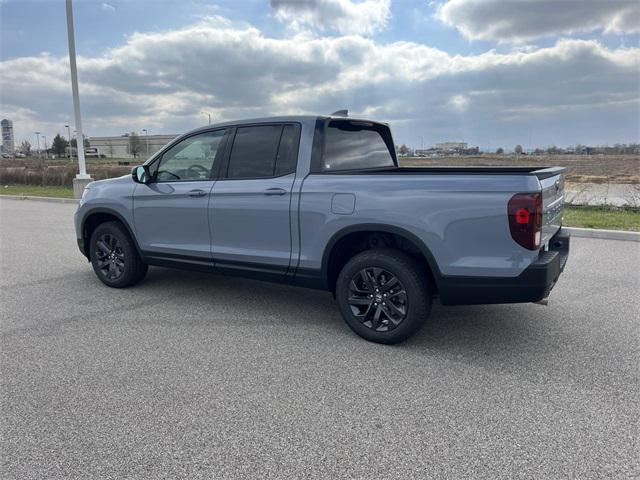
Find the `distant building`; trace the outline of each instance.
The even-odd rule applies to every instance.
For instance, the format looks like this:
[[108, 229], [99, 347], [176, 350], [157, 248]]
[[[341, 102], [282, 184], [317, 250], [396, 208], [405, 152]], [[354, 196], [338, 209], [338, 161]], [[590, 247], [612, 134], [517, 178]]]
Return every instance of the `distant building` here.
[[2, 148], [3, 152], [10, 153], [14, 153], [15, 151], [14, 133], [13, 126], [13, 122], [7, 119], [3, 119], [0, 123], [2, 140]]
[[[130, 150], [130, 135], [123, 135], [121, 136], [89, 137], [89, 142], [90, 146], [84, 150], [92, 150], [87, 153], [96, 156], [110, 158], [134, 158], [133, 154]], [[169, 142], [179, 135], [171, 134], [173, 135], [138, 135], [139, 141], [139, 145], [138, 158], [146, 159], [156, 152]]]
[[414, 154], [415, 156], [420, 157], [424, 157], [437, 156], [438, 152], [435, 148], [428, 148], [426, 149], [415, 149]]
[[426, 157], [458, 156], [467, 155], [479, 155], [479, 147], [469, 147], [466, 142], [444, 142], [442, 143], [437, 143], [432, 147], [424, 149], [415, 149], [415, 156]]
[[441, 143], [435, 143], [435, 149], [440, 151], [447, 152], [455, 152], [468, 149], [468, 144], [465, 142], [445, 142]]

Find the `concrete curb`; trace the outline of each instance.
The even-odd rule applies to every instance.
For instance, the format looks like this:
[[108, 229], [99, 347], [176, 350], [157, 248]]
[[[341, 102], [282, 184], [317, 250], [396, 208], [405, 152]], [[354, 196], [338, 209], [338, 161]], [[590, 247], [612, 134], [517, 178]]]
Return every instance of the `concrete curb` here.
[[46, 197], [35, 196], [21, 195], [0, 195], [0, 199], [25, 200], [31, 200], [48, 202], [53, 203], [77, 204], [79, 201], [78, 199], [70, 198]]
[[592, 238], [601, 239], [618, 240], [640, 242], [640, 232], [617, 230], [594, 229], [570, 227], [563, 227], [563, 229], [569, 232], [573, 237]]
[[[616, 230], [594, 229], [570, 227], [562, 227], [574, 237], [590, 238], [616, 240], [640, 242], [640, 232]], [[4, 199], [42, 201], [46, 202], [70, 204], [79, 203], [78, 199], [47, 197], [20, 195], [0, 195], [0, 199]]]

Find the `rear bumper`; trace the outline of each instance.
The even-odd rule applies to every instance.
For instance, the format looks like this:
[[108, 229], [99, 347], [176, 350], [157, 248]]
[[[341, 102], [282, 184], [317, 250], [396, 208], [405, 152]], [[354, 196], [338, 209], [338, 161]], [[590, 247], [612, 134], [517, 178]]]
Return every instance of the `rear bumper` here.
[[443, 305], [458, 305], [537, 302], [547, 297], [556, 283], [566, 264], [569, 255], [570, 237], [569, 233], [560, 229], [549, 242], [549, 250], [541, 252], [538, 259], [534, 262], [517, 277], [504, 278], [500, 277], [443, 277], [439, 285], [440, 300]]

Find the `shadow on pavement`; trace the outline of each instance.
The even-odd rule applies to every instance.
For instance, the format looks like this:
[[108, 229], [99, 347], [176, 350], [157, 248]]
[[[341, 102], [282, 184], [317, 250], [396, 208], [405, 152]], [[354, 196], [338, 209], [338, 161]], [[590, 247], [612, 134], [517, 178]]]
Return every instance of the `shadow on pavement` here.
[[[346, 330], [334, 299], [326, 292], [221, 275], [159, 268], [151, 268], [146, 279], [138, 288], [146, 290], [167, 289], [180, 289], [180, 301], [199, 304], [208, 303], [212, 310], [219, 308], [220, 302], [233, 306], [244, 321], [254, 316], [256, 322], [267, 316], [270, 323], [277, 322], [302, 327], [313, 322], [323, 322], [328, 335], [351, 335], [351, 331]], [[542, 324], [545, 317], [554, 316], [550, 308], [531, 304], [509, 305], [490, 305], [443, 307], [435, 298], [431, 315], [420, 332], [411, 339], [393, 348], [441, 350], [458, 353], [500, 357], [525, 354], [529, 356], [537, 350], [531, 346], [543, 342], [549, 335]], [[256, 315], [256, 308], [264, 314]]]

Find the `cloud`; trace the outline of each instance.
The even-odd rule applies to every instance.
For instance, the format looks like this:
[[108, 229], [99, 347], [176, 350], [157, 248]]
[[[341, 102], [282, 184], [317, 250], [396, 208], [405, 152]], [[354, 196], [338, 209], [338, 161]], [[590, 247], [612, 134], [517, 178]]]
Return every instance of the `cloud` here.
[[467, 108], [469, 102], [468, 98], [461, 94], [458, 94], [451, 97], [448, 103], [454, 109], [460, 111], [465, 111]]
[[521, 42], [537, 38], [558, 35], [567, 35], [583, 32], [602, 31], [606, 33], [640, 33], [640, 3], [636, 0], [593, 0], [587, 1], [565, 0], [521, 0], [515, 1], [493, 0], [449, 0], [438, 8], [436, 18], [448, 25], [457, 28], [462, 35], [471, 40], [492, 40], [504, 42]]
[[370, 35], [386, 26], [390, 16], [390, 0], [363, 0], [358, 2], [350, 0], [269, 0], [277, 19], [288, 24], [295, 29], [334, 30], [343, 34], [359, 34]]
[[[636, 140], [639, 126], [638, 70], [640, 66], [640, 48], [608, 48], [593, 40], [563, 39], [546, 48], [528, 48], [501, 53], [490, 51], [477, 55], [453, 55], [417, 42], [381, 43], [365, 36], [349, 36], [272, 38], [250, 25], [234, 23], [222, 17], [209, 17], [188, 27], [160, 32], [133, 34], [120, 46], [95, 57], [79, 57], [78, 64], [83, 118], [89, 135], [115, 134], [145, 128], [155, 132], [180, 133], [205, 122], [201, 110], [211, 111], [215, 120], [234, 119], [276, 114], [302, 113], [323, 114], [342, 108], [393, 123], [399, 142], [410, 143], [418, 132], [435, 141], [456, 138], [483, 144], [486, 138], [522, 143], [521, 132], [532, 130], [537, 144]], [[15, 125], [17, 140], [35, 130], [57, 132], [72, 116], [67, 58], [45, 55], [12, 59], [0, 62], [2, 115], [18, 118]]]
[[116, 10], [116, 8], [110, 4], [109, 4], [105, 2], [103, 3], [101, 3], [101, 8], [103, 11], [110, 12], [115, 12]]

